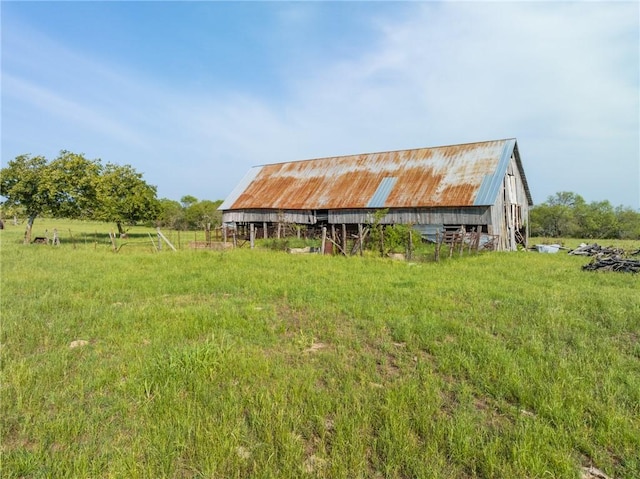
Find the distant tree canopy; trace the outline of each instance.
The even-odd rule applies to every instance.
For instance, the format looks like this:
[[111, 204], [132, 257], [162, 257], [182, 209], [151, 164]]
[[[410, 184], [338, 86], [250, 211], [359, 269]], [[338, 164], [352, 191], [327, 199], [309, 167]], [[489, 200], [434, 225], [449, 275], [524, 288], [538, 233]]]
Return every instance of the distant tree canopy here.
[[208, 226], [214, 228], [221, 225], [222, 217], [222, 213], [218, 209], [222, 201], [199, 200], [193, 196], [187, 195], [181, 198], [180, 202], [167, 199], [160, 199], [160, 212], [157, 220], [159, 226], [180, 230], [191, 230], [204, 229]]
[[587, 203], [580, 195], [570, 192], [559, 192], [549, 197], [546, 202], [536, 206], [530, 211], [530, 235], [535, 236], [585, 238], [620, 239], [640, 239], [640, 213], [630, 208], [620, 206], [614, 208], [609, 201], [604, 201]]
[[159, 210], [155, 187], [147, 184], [139, 173], [129, 165], [121, 166], [111, 164], [103, 165], [100, 160], [89, 160], [82, 155], [63, 150], [58, 157], [51, 161], [42, 156], [21, 155], [10, 161], [6, 167], [0, 170], [0, 195], [4, 196], [3, 206], [15, 212], [22, 210], [27, 217], [27, 233], [24, 240], [29, 242], [31, 229], [36, 218], [41, 215], [48, 215], [53, 217], [94, 219], [115, 222], [122, 234], [122, 223], [129, 223], [138, 221], [155, 219]]

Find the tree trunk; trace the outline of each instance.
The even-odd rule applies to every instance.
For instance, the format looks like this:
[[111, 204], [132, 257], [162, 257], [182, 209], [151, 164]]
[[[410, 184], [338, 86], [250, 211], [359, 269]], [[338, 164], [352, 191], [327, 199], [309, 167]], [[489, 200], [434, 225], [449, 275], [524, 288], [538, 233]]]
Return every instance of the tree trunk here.
[[118, 232], [120, 236], [124, 234], [124, 232], [121, 221], [117, 221], [116, 223], [118, 231]]
[[28, 218], [25, 234], [24, 240], [24, 244], [29, 244], [31, 241], [32, 230], [32, 226], [35, 220], [36, 216], [37, 215], [30, 215]]

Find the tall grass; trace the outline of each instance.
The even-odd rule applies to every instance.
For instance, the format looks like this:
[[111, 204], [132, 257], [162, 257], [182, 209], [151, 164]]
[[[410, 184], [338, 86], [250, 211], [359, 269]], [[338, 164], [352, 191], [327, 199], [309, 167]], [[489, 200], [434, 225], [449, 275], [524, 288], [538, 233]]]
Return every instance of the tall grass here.
[[[450, 258], [438, 263], [407, 263], [378, 258], [307, 256], [260, 250], [157, 252], [142, 243], [147, 230], [139, 230], [140, 246], [132, 244], [113, 254], [109, 241], [72, 241], [64, 235], [61, 247], [20, 244], [22, 229], [11, 226], [0, 233], [0, 280], [2, 384], [0, 388], [2, 477], [121, 477], [144, 478], [223, 477], [389, 477], [461, 478], [476, 477], [579, 477], [581, 467], [593, 465], [615, 478], [640, 478], [640, 292], [638, 275], [582, 272], [585, 259], [564, 254], [494, 253]], [[74, 223], [75, 238], [88, 237], [109, 225]], [[63, 232], [70, 228], [68, 223], [42, 223]]]

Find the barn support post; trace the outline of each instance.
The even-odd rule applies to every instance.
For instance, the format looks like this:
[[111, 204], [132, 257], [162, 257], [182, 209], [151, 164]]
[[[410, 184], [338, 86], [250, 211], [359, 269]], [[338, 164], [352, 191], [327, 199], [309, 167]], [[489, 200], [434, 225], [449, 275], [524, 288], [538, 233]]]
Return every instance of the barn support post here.
[[347, 253], [347, 235], [346, 224], [342, 223], [342, 247], [343, 253], [346, 257]]
[[327, 234], [327, 230], [326, 226], [323, 226], [322, 229], [321, 249], [321, 254], [323, 255], [325, 254], [325, 250]]
[[255, 227], [254, 223], [250, 223], [250, 249], [254, 249], [255, 245]]
[[264, 239], [268, 239], [268, 229], [267, 222], [263, 222], [263, 237]]
[[335, 224], [332, 224], [331, 227], [331, 233], [332, 251], [332, 255], [334, 251], [334, 247], [336, 243], [336, 233]]
[[437, 230], [436, 233], [435, 252], [435, 261], [439, 263], [440, 252], [441, 240], [439, 230]]
[[226, 243], [227, 243], [227, 229], [223, 224], [222, 229], [223, 242]]

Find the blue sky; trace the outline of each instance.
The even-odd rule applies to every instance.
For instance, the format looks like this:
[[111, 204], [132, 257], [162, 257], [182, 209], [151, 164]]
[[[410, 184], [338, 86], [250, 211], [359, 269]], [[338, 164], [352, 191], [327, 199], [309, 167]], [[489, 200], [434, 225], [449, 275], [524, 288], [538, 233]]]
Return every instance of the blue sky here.
[[1, 164], [25, 152], [53, 159], [63, 149], [117, 164], [130, 164], [158, 189], [158, 196], [179, 200], [184, 194], [211, 200], [224, 199], [251, 166], [276, 162], [509, 138], [517, 138], [529, 184], [536, 204], [559, 191], [572, 191], [590, 201], [603, 201], [640, 209], [640, 7], [638, 2], [2, 2]]

